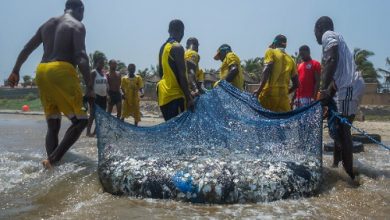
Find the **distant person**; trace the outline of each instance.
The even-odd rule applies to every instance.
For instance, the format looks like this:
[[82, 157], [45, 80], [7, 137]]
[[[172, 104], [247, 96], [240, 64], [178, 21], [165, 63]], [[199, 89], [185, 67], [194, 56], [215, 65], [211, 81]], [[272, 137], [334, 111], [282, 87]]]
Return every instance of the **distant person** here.
[[200, 68], [199, 67], [200, 57], [198, 53], [199, 47], [199, 43], [197, 39], [197, 38], [192, 37], [187, 40], [185, 55], [185, 58], [189, 83], [190, 88], [193, 96], [199, 95], [200, 93], [204, 93], [205, 89], [203, 85], [204, 80], [204, 76], [203, 76]]
[[159, 71], [161, 79], [157, 85], [158, 95], [158, 102], [163, 116], [166, 121], [176, 116], [185, 111], [186, 108], [193, 110], [194, 104], [190, 91], [188, 87], [188, 82], [186, 76], [186, 66], [184, 58], [184, 49], [180, 44], [184, 34], [184, 25], [182, 21], [178, 20], [172, 20], [169, 25], [169, 32], [170, 36], [166, 42], [161, 47], [159, 55]]
[[309, 105], [316, 100], [317, 94], [319, 90], [320, 82], [321, 64], [317, 61], [312, 59], [310, 53], [310, 48], [306, 45], [304, 45], [299, 48], [299, 55], [303, 61], [298, 66], [298, 71], [299, 87], [295, 94], [295, 100], [293, 100], [294, 105], [295, 109]]
[[333, 117], [334, 113], [339, 114], [352, 123], [359, 106], [362, 97], [364, 93], [364, 82], [356, 68], [353, 56], [342, 36], [338, 33], [334, 31], [333, 21], [328, 16], [323, 16], [318, 19], [315, 25], [315, 34], [317, 41], [322, 47], [322, 61], [323, 67], [321, 75], [322, 75], [319, 100], [320, 99], [323, 106], [328, 108], [328, 120], [330, 136], [334, 139], [335, 143], [333, 166], [337, 167], [341, 160], [345, 170], [353, 181], [355, 177], [353, 170], [353, 146], [350, 127], [337, 118]]
[[[39, 89], [41, 100], [47, 121], [48, 128], [46, 136], [46, 149], [48, 158], [41, 162], [45, 168], [50, 168], [58, 162], [73, 144], [77, 141], [88, 122], [88, 117], [85, 108], [83, 108], [83, 96], [77, 72], [74, 66], [77, 66], [82, 74], [86, 85], [86, 95], [92, 102], [94, 97], [93, 84], [90, 79], [89, 60], [85, 50], [85, 38], [86, 30], [84, 26], [81, 22], [84, 14], [84, 6], [81, 0], [68, 0], [66, 2], [64, 15], [50, 19], [42, 25], [26, 45], [19, 55], [13, 70], [8, 79], [11, 86], [17, 85], [19, 81], [19, 72], [22, 65], [27, 59], [30, 54], [43, 43], [44, 53], [41, 62], [38, 66], [36, 72], [36, 82]], [[61, 125], [61, 113], [67, 116], [70, 120], [72, 124], [65, 133], [63, 140], [59, 144], [58, 135]]]
[[143, 91], [144, 84], [141, 76], [135, 74], [136, 68], [135, 64], [128, 64], [128, 76], [123, 77], [121, 81], [121, 87], [123, 94], [123, 107], [121, 119], [123, 120], [131, 115], [134, 119], [135, 126], [138, 126], [138, 124], [141, 120], [140, 104], [140, 100], [144, 95], [144, 89]]
[[[291, 107], [289, 95], [294, 92], [298, 87], [298, 79], [296, 65], [292, 57], [285, 52], [287, 45], [287, 38], [283, 35], [277, 35], [267, 51], [265, 52], [264, 61], [265, 66], [263, 70], [261, 82], [259, 87], [255, 94], [262, 106], [267, 109], [274, 112], [286, 112], [291, 111]], [[292, 82], [292, 86], [290, 89], [290, 80]]]
[[88, 122], [87, 131], [87, 132], [86, 136], [91, 137], [95, 136], [96, 132], [96, 126], [93, 132], [91, 134], [91, 130], [95, 116], [94, 117], [95, 109], [95, 105], [98, 106], [104, 110], [105, 112], [107, 109], [107, 102], [108, 88], [109, 90], [107, 77], [106, 75], [103, 71], [104, 66], [106, 62], [106, 58], [101, 56], [94, 56], [93, 59], [94, 59], [93, 63], [94, 63], [96, 69], [93, 70], [91, 74], [91, 80], [94, 84], [94, 88], [95, 96], [96, 96], [94, 104], [96, 104], [90, 106], [90, 114]]
[[[241, 90], [245, 89], [244, 88], [244, 81], [243, 70], [242, 70], [240, 58], [232, 51], [231, 47], [227, 44], [223, 44], [218, 48], [217, 53], [214, 57], [215, 60], [218, 60], [222, 62], [219, 75], [220, 76], [220, 80], [225, 80], [230, 83], [237, 88]], [[218, 83], [217, 81], [216, 86]]]
[[120, 88], [121, 80], [121, 75], [117, 70], [117, 61], [113, 59], [109, 61], [109, 73], [107, 76], [107, 78], [109, 86], [109, 93], [108, 91], [109, 98], [108, 107], [108, 111], [111, 115], [114, 106], [116, 107], [117, 113], [117, 118], [119, 119], [121, 118], [122, 104], [122, 96]]

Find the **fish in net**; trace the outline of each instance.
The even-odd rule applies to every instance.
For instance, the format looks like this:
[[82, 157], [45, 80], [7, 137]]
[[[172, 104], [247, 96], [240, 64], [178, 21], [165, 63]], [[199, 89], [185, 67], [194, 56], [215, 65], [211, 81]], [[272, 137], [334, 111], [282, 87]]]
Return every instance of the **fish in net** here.
[[322, 177], [322, 110], [319, 102], [288, 113], [274, 113], [264, 109], [253, 95], [239, 90], [222, 80], [219, 86], [198, 98], [194, 112], [188, 111], [169, 121], [152, 127], [137, 127], [119, 120], [100, 109], [95, 112], [97, 127], [98, 151], [98, 174], [104, 190], [115, 195], [123, 195], [146, 198], [171, 199], [199, 203], [219, 203], [217, 204], [262, 202], [290, 198], [296, 198], [313, 195], [318, 191]]

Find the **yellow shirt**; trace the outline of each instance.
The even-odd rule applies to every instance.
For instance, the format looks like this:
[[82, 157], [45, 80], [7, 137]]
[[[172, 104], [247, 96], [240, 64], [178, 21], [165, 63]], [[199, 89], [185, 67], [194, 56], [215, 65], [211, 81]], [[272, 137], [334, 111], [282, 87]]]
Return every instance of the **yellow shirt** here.
[[195, 66], [196, 64], [196, 73], [195, 77], [197, 82], [204, 82], [204, 74], [203, 70], [199, 68], [199, 64], [200, 58], [199, 53], [191, 49], [188, 49], [185, 53], [185, 61], [190, 62], [192, 62]]
[[158, 88], [158, 100], [159, 106], [163, 106], [176, 99], [182, 98], [185, 99], [184, 93], [183, 92], [170, 65], [168, 60], [174, 61], [172, 57], [170, 55], [171, 50], [174, 45], [180, 45], [179, 43], [175, 42], [167, 42], [164, 48], [161, 59], [161, 64], [163, 71], [163, 75], [157, 86]]
[[268, 49], [265, 54], [264, 59], [265, 64], [273, 63], [272, 72], [269, 79], [264, 88], [260, 96], [287, 96], [291, 78], [297, 74], [296, 64], [295, 63], [291, 56], [279, 49]]
[[231, 52], [229, 52], [226, 56], [222, 63], [220, 70], [220, 79], [223, 80], [228, 76], [230, 66], [233, 65], [237, 65], [239, 72], [233, 80], [232, 83], [232, 85], [241, 90], [243, 90], [244, 86], [244, 80], [243, 71], [241, 66], [241, 62], [239, 58], [235, 53]]
[[144, 84], [141, 76], [137, 75], [135, 77], [131, 78], [127, 76], [123, 77], [121, 80], [121, 87], [124, 92], [125, 98], [131, 100], [139, 100], [139, 90], [144, 87]]
[[205, 78], [205, 74], [203, 70], [202, 69], [198, 69], [198, 71], [196, 73], [196, 78], [197, 82], [204, 82]]

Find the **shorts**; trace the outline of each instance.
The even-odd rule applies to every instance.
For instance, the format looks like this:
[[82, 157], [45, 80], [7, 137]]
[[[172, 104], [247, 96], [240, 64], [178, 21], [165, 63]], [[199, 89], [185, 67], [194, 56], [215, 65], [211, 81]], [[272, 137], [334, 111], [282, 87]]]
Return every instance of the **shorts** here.
[[106, 111], [107, 107], [107, 96], [102, 96], [96, 95], [95, 102], [95, 104], [101, 108], [105, 111]]
[[183, 98], [179, 98], [172, 101], [165, 105], [159, 107], [162, 113], [165, 120], [166, 121], [170, 120], [170, 119], [175, 117], [181, 113], [184, 112], [185, 108], [185, 101]]
[[70, 119], [75, 117], [78, 119], [86, 119], [88, 118], [86, 110], [83, 105], [83, 96], [78, 75], [73, 65], [67, 62], [55, 61], [56, 62], [43, 63], [39, 64], [36, 71], [36, 82], [39, 90], [41, 102], [43, 106], [46, 118], [49, 119], [55, 119], [60, 118], [62, 113]]
[[365, 86], [364, 81], [361, 77], [355, 81], [353, 85], [349, 87], [341, 88], [338, 90], [334, 98], [334, 100], [337, 106], [338, 112], [344, 116], [348, 116], [355, 115], [358, 111], [359, 106], [364, 93]]
[[113, 105], [120, 103], [122, 100], [122, 96], [120, 92], [118, 91], [109, 91], [108, 93], [110, 97], [110, 104]]

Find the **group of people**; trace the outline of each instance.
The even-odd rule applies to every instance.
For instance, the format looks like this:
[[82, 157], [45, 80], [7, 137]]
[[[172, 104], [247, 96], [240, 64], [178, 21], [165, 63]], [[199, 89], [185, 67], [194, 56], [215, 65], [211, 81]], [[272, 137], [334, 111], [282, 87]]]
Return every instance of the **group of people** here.
[[94, 119], [95, 106], [98, 106], [105, 111], [107, 110], [111, 115], [114, 107], [116, 107], [117, 113], [117, 118], [123, 120], [131, 116], [133, 117], [135, 126], [137, 126], [141, 119], [140, 104], [140, 100], [144, 95], [144, 86], [142, 77], [135, 74], [136, 68], [135, 64], [129, 64], [127, 69], [129, 74], [123, 77], [117, 70], [117, 61], [113, 59], [109, 61], [109, 70], [107, 74], [104, 70], [104, 66], [106, 62], [106, 57], [95, 54], [93, 58], [94, 68], [91, 73], [91, 79], [95, 95], [94, 103], [90, 104], [90, 112], [87, 130], [87, 136], [91, 137], [95, 136], [96, 130], [91, 134], [91, 130]]
[[[128, 76], [122, 78], [116, 71], [116, 61], [110, 60], [110, 70], [106, 77], [102, 71], [105, 59], [94, 59], [95, 67], [91, 74], [88, 58], [85, 48], [85, 26], [81, 23], [84, 12], [84, 6], [81, 0], [67, 0], [64, 15], [50, 19], [42, 25], [20, 53], [9, 79], [11, 86], [19, 82], [19, 70], [30, 54], [43, 42], [44, 53], [36, 73], [36, 80], [47, 120], [48, 129], [46, 137], [46, 147], [48, 158], [42, 162], [47, 169], [59, 161], [65, 153], [77, 140], [86, 126], [92, 124], [93, 116], [89, 119], [83, 107], [83, 96], [75, 67], [77, 66], [82, 74], [86, 85], [85, 95], [91, 104], [95, 103], [105, 109], [108, 97], [108, 113], [116, 105], [118, 113], [117, 117], [123, 119], [133, 114], [136, 124], [140, 121], [139, 100], [143, 85], [142, 79], [134, 74], [136, 65], [130, 63]], [[318, 61], [311, 60], [309, 47], [303, 46], [298, 50], [303, 62], [297, 66], [291, 56], [286, 53], [287, 39], [284, 35], [277, 35], [265, 53], [263, 70], [260, 85], [254, 93], [263, 107], [275, 112], [291, 111], [293, 105], [298, 108], [311, 103], [315, 100], [320, 101], [328, 117], [330, 134], [335, 141], [334, 167], [342, 161], [346, 172], [354, 180], [351, 130], [349, 126], [333, 116], [335, 114], [341, 115], [352, 123], [364, 90], [364, 82], [356, 69], [353, 57], [342, 36], [334, 30], [333, 22], [329, 17], [323, 16], [315, 23], [315, 36], [322, 49], [322, 68]], [[187, 40], [186, 51], [180, 43], [184, 35], [184, 23], [179, 20], [172, 20], [169, 25], [169, 38], [162, 46], [159, 53], [159, 72], [161, 79], [157, 85], [158, 103], [165, 120], [169, 120], [187, 109], [194, 111], [195, 107], [194, 98], [205, 91], [203, 84], [204, 75], [199, 66], [200, 57], [198, 53], [199, 43], [195, 37]], [[220, 80], [225, 80], [240, 90], [244, 90], [244, 78], [240, 59], [228, 44], [222, 44], [213, 58], [222, 62], [220, 69]], [[61, 123], [61, 112], [71, 120], [72, 124], [65, 134], [63, 140], [59, 143], [58, 134]], [[125, 99], [122, 113], [122, 98]], [[294, 99], [290, 100], [292, 92]]]

